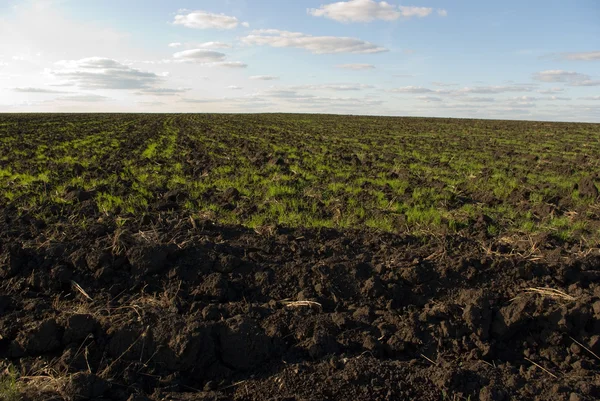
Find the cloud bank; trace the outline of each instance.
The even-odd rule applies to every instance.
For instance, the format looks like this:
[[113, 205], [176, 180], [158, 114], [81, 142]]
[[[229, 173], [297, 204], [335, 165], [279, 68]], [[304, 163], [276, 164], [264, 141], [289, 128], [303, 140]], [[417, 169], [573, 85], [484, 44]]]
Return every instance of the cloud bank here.
[[[176, 25], [182, 25], [188, 28], [197, 29], [210, 29], [227, 30], [236, 28], [240, 24], [239, 20], [235, 17], [222, 14], [215, 14], [204, 11], [193, 11], [186, 14], [180, 14], [176, 15], [173, 23]], [[248, 26], [248, 23], [240, 23], [244, 26]]]
[[[342, 1], [325, 5], [318, 8], [311, 8], [307, 9], [307, 14], [317, 17], [322, 17], [345, 23], [352, 22], [371, 22], [375, 20], [392, 21], [402, 18], [423, 18], [431, 15], [434, 10], [430, 7], [404, 6], [397, 6], [384, 1], [378, 2], [374, 0], [352, 0], [348, 1]], [[439, 8], [438, 13], [439, 16], [447, 16], [447, 11]]]
[[241, 39], [243, 43], [250, 45], [265, 45], [278, 48], [297, 48], [307, 50], [315, 54], [327, 54], [346, 53], [369, 54], [387, 52], [388, 49], [376, 45], [359, 39], [347, 37], [323, 36], [314, 36], [302, 33], [272, 29], [254, 30], [251, 34]]

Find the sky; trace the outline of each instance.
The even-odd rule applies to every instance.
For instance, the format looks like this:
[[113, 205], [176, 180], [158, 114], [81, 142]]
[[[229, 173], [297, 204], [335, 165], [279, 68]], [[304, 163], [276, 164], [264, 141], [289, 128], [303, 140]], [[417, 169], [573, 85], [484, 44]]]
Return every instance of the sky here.
[[0, 0], [0, 112], [216, 112], [231, 113], [286, 112], [600, 122], [600, 3], [596, 0], [516, 0], [493, 1], [471, 0], [416, 0], [408, 2], [369, 0], [212, 0]]

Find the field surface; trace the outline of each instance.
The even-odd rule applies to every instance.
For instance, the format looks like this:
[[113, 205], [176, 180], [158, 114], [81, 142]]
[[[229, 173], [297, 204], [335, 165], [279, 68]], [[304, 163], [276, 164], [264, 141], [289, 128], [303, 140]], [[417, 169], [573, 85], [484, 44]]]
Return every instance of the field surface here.
[[321, 400], [599, 400], [600, 396], [600, 125], [592, 124], [275, 114], [260, 115], [0, 114], [0, 400]]

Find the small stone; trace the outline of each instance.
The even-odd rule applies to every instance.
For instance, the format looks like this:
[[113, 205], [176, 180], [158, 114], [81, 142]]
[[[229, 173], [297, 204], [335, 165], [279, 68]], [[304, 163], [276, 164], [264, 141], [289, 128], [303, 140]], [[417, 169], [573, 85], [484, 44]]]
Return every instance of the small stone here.
[[593, 305], [593, 309], [594, 313], [596, 316], [600, 316], [600, 301], [596, 301]]
[[380, 344], [378, 340], [373, 336], [368, 336], [364, 339], [363, 344], [363, 348], [370, 351], [375, 351], [379, 349], [380, 348]]
[[584, 399], [581, 396], [575, 393], [571, 393], [569, 399], [569, 401], [581, 401]]
[[371, 320], [372, 315], [372, 311], [371, 310], [368, 306], [364, 306], [359, 308], [355, 310], [353, 314], [353, 318], [357, 321], [362, 323], [369, 324]]
[[589, 342], [589, 349], [598, 355], [600, 355], [600, 336], [598, 335], [594, 335], [596, 336], [592, 336]]
[[574, 343], [570, 346], [570, 350], [573, 354], [577, 355], [581, 354], [582, 350], [582, 348], [578, 345], [575, 343]]
[[588, 370], [590, 366], [588, 362], [584, 360], [578, 360], [571, 364], [571, 367], [575, 370]]

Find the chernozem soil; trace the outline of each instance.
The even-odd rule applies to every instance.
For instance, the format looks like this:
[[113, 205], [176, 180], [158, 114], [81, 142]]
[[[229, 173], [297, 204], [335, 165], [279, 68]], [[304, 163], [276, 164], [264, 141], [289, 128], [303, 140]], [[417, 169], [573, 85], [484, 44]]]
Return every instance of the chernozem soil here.
[[[43, 242], [43, 233], [34, 220], [16, 216], [10, 208], [3, 209], [1, 223], [2, 241], [0, 315], [0, 357], [4, 365], [13, 364], [24, 378], [29, 399], [320, 400], [431, 400], [452, 399], [508, 400], [512, 399], [589, 400], [600, 398], [600, 253], [592, 248], [583, 253], [550, 241], [542, 242], [542, 258], [527, 257], [527, 244], [481, 246], [483, 236], [421, 238], [364, 231], [304, 230], [273, 229], [262, 232], [223, 226], [173, 213], [160, 213], [140, 221], [128, 232], [109, 222], [98, 222], [84, 231], [66, 225], [61, 238]], [[527, 288], [562, 288], [567, 295], [539, 294]]]
[[[68, 194], [73, 203], [62, 208], [50, 207], [38, 216], [4, 202], [0, 204], [0, 375], [15, 376], [24, 400], [391, 400], [594, 400], [600, 398], [600, 251], [595, 243], [565, 242], [555, 235], [540, 234], [521, 240], [509, 240], [490, 235], [484, 220], [456, 234], [387, 234], [373, 230], [293, 229], [274, 226], [253, 230], [239, 226], [226, 226], [184, 211], [185, 196], [161, 193], [143, 216], [110, 214], [99, 211], [90, 192], [73, 188]], [[117, 162], [121, 156], [113, 154], [107, 160]], [[53, 216], [48, 222], [39, 216]]]

